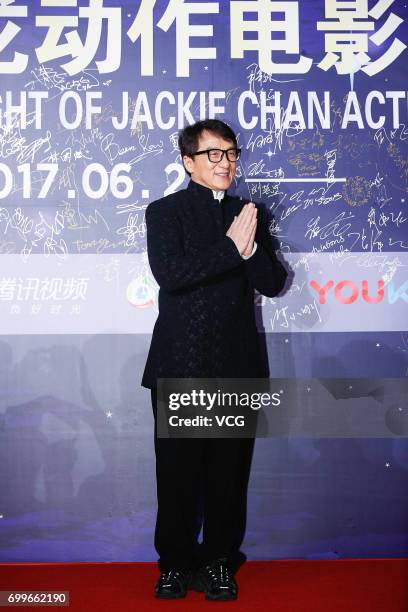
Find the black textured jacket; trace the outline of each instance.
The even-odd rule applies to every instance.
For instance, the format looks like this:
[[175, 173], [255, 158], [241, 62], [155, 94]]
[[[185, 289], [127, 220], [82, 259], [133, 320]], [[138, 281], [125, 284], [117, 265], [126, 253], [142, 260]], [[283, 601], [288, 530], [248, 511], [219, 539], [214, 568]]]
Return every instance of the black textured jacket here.
[[268, 376], [261, 362], [261, 354], [254, 309], [254, 288], [267, 297], [276, 296], [283, 288], [288, 273], [276, 257], [273, 242], [269, 232], [265, 210], [258, 205], [258, 222], [256, 234], [257, 250], [248, 260], [243, 260], [234, 243], [225, 233], [246, 202], [238, 197], [232, 197], [226, 192], [221, 204], [214, 197], [211, 189], [190, 180], [187, 188], [151, 203], [146, 210], [147, 242], [149, 264], [159, 287], [159, 315], [155, 325], [147, 361], [141, 384], [149, 388], [155, 387], [157, 378], [214, 377], [236, 378]]

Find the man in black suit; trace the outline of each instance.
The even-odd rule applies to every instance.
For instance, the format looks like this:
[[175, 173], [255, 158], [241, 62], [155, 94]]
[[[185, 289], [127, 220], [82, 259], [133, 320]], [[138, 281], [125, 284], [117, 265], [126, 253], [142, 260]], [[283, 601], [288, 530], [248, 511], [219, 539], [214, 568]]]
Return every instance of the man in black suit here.
[[[210, 438], [157, 438], [156, 406], [158, 378], [245, 378], [269, 376], [262, 362], [254, 309], [254, 289], [267, 296], [276, 296], [283, 288], [287, 273], [276, 257], [274, 245], [268, 229], [266, 213], [261, 207], [228, 194], [227, 190], [234, 178], [240, 153], [234, 132], [223, 121], [207, 119], [184, 128], [179, 135], [179, 146], [184, 166], [191, 179], [187, 188], [151, 203], [146, 210], [147, 244], [150, 267], [159, 287], [159, 314], [154, 329], [142, 385], [151, 389], [155, 426], [155, 447], [158, 508], [155, 535], [155, 546], [159, 556], [160, 577], [155, 588], [156, 596], [162, 598], [184, 597], [189, 586], [205, 592], [207, 599], [236, 599], [238, 588], [233, 576], [245, 556], [239, 550], [245, 534], [247, 489], [254, 442], [253, 438], [214, 439]], [[203, 542], [196, 543], [203, 521]]]

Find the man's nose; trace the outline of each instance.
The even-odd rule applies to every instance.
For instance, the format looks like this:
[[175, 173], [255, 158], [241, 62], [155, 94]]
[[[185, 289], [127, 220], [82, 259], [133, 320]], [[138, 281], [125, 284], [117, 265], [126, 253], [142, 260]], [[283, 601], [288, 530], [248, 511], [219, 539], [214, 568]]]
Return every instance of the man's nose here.
[[227, 155], [225, 152], [222, 159], [219, 163], [219, 165], [223, 167], [225, 169], [229, 169], [230, 165], [230, 163], [227, 157]]

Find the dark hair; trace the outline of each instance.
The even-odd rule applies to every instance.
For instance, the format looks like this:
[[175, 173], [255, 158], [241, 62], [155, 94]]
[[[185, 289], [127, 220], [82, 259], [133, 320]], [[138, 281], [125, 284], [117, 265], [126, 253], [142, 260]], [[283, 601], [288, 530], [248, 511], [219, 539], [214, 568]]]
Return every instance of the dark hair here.
[[[211, 132], [227, 140], [232, 141], [234, 146], [237, 147], [237, 143], [235, 134], [231, 128], [227, 124], [220, 120], [216, 119], [206, 119], [197, 122], [184, 128], [179, 132], [178, 143], [182, 160], [184, 155], [191, 157], [198, 149], [198, 142], [201, 135], [204, 130]], [[186, 170], [187, 174], [191, 176], [189, 172]]]

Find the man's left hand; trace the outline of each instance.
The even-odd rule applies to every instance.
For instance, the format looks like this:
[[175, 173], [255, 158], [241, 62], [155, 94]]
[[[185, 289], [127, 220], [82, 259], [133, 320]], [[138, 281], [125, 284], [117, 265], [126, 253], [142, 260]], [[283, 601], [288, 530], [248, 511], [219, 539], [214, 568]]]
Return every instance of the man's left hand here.
[[[250, 235], [248, 243], [243, 253], [242, 252], [242, 256], [247, 257], [249, 257], [252, 253], [254, 245], [254, 240], [256, 232], [257, 226], [257, 222], [255, 222], [251, 235]], [[255, 218], [257, 215], [257, 208], [255, 208], [254, 213]]]

